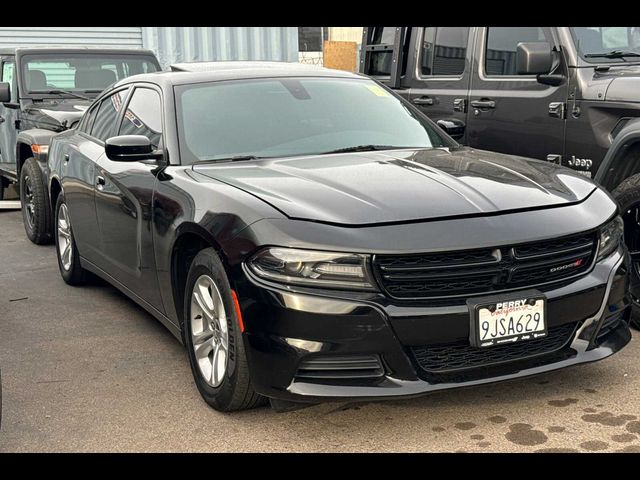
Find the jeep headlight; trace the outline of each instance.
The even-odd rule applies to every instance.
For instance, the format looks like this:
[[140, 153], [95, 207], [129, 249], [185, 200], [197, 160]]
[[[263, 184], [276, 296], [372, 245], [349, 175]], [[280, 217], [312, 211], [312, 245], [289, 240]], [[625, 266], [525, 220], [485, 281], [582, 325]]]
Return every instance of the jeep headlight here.
[[598, 256], [596, 261], [599, 261], [611, 254], [616, 249], [623, 238], [624, 232], [624, 222], [620, 216], [616, 216], [615, 218], [600, 228], [599, 237]]
[[281, 283], [313, 287], [334, 288], [357, 290], [376, 290], [374, 281], [370, 272], [368, 255], [296, 249], [290, 248], [270, 247], [262, 250], [249, 259], [247, 266], [257, 276], [266, 280]]

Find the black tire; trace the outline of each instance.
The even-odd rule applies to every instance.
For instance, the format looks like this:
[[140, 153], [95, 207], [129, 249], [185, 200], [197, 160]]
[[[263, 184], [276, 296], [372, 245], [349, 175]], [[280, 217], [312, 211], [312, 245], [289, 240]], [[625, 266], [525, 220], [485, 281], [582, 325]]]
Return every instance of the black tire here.
[[[630, 251], [640, 251], [640, 226], [633, 211], [637, 208], [640, 208], [640, 174], [636, 174], [626, 179], [622, 182], [613, 190], [612, 194], [618, 203], [625, 223], [625, 242]], [[631, 321], [631, 325], [640, 331], [640, 306], [635, 300], [640, 298], [640, 271], [638, 266], [634, 265], [631, 270], [631, 286], [630, 290], [635, 299], [634, 300], [635, 304], [632, 310]]]
[[41, 245], [51, 243], [52, 239], [52, 216], [49, 204], [44, 180], [42, 172], [37, 163], [36, 158], [30, 157], [25, 162], [20, 173], [20, 198], [22, 205], [22, 210], [23, 222], [27, 236], [33, 243]]
[[[185, 291], [183, 332], [192, 371], [197, 388], [205, 401], [216, 410], [226, 412], [250, 409], [266, 403], [266, 399], [254, 391], [250, 377], [243, 340], [233, 302], [230, 285], [221, 261], [213, 248], [207, 248], [198, 253], [192, 263], [187, 278]], [[214, 387], [207, 383], [197, 362], [192, 336], [191, 313], [191, 297], [197, 280], [204, 275], [209, 276], [219, 291], [226, 314], [229, 350], [227, 367], [219, 387]]]
[[[81, 267], [79, 255], [70, 221], [68, 219], [68, 211], [66, 207], [64, 194], [60, 193], [57, 199], [55, 209], [55, 218], [56, 232], [55, 236], [56, 254], [61, 275], [64, 280], [67, 284], [77, 286], [86, 283], [87, 271]], [[69, 266], [65, 268], [64, 262], [62, 258], [61, 245], [61, 236], [58, 232], [59, 228], [60, 215], [63, 208], [66, 212], [68, 224], [69, 239], [71, 247]]]
[[2, 201], [4, 197], [4, 182], [3, 178], [0, 177], [0, 201]]

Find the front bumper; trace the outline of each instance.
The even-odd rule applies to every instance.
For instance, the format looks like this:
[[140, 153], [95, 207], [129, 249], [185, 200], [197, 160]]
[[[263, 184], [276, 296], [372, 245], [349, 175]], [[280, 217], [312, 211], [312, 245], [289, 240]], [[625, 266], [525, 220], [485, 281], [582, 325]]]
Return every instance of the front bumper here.
[[[351, 297], [339, 292], [302, 293], [265, 285], [245, 270], [236, 278], [236, 288], [241, 302], [245, 329], [244, 338], [253, 384], [257, 392], [268, 397], [289, 401], [314, 403], [327, 400], [396, 398], [419, 395], [438, 390], [469, 386], [517, 378], [602, 359], [620, 350], [630, 341], [631, 335], [628, 325], [631, 309], [628, 294], [628, 254], [622, 246], [616, 252], [595, 265], [589, 273], [567, 285], [542, 289], [548, 300], [547, 327], [568, 330], [568, 336], [557, 349], [521, 358], [504, 360], [485, 365], [439, 373], [426, 370], [416, 356], [415, 351], [454, 343], [468, 349], [470, 319], [466, 304], [446, 306], [425, 306], [419, 302], [393, 302], [381, 295]], [[383, 373], [375, 378], [304, 378], [299, 371], [300, 364], [311, 359], [358, 356], [379, 355]]]

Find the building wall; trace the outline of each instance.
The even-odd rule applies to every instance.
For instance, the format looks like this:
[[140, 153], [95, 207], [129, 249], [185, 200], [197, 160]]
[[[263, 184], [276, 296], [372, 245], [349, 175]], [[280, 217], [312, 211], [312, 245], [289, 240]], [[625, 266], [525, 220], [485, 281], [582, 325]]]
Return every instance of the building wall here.
[[81, 46], [85, 45], [119, 47], [142, 47], [142, 27], [0, 27], [0, 46], [33, 45], [70, 45]]
[[273, 60], [294, 62], [298, 60], [298, 40], [296, 27], [0, 27], [0, 46], [29, 45], [78, 45], [135, 48], [145, 47], [153, 50], [164, 68], [176, 62], [230, 60]]
[[355, 42], [359, 44], [362, 42], [363, 27], [329, 27], [329, 40], [334, 41], [346, 41]]
[[237, 60], [270, 60], [294, 62], [298, 60], [298, 43], [296, 27], [142, 27], [143, 45], [155, 51], [163, 68], [174, 62], [208, 61]]

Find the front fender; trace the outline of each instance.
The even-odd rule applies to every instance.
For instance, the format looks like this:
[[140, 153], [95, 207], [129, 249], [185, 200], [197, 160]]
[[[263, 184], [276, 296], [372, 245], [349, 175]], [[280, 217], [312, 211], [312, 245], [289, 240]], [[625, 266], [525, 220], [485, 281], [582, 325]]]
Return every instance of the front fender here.
[[640, 159], [639, 157], [635, 163], [627, 161], [626, 154], [632, 146], [640, 141], [640, 118], [634, 118], [627, 123], [614, 139], [598, 169], [593, 179], [604, 188], [610, 191], [614, 189], [623, 180], [639, 170], [636, 164]]

